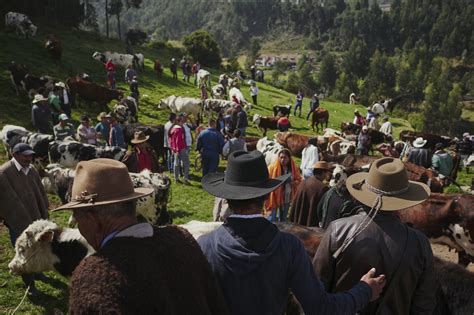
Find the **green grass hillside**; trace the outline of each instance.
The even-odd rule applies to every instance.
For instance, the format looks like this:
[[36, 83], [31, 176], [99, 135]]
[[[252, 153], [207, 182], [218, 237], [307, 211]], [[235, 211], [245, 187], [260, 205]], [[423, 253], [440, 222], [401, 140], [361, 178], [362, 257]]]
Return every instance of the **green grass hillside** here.
[[[124, 45], [120, 42], [103, 38], [97, 35], [81, 32], [70, 32], [41, 27], [35, 38], [26, 40], [0, 31], [0, 61], [2, 65], [0, 72], [0, 128], [7, 124], [16, 124], [31, 130], [30, 116], [31, 104], [25, 93], [15, 96], [6, 67], [11, 60], [25, 64], [34, 75], [49, 75], [62, 80], [82, 72], [88, 73], [95, 82], [105, 83], [105, 71], [100, 63], [91, 58], [94, 51], [110, 50], [124, 53]], [[153, 59], [160, 58], [166, 65], [174, 53], [167, 48], [159, 49], [137, 47], [135, 52], [143, 52], [146, 58], [145, 70], [139, 73], [140, 91], [142, 96], [139, 116], [140, 122], [148, 124], [164, 124], [168, 111], [156, 111], [156, 105], [161, 98], [174, 94], [182, 96], [199, 97], [199, 91], [191, 84], [173, 80], [167, 68], [163, 77], [158, 80], [153, 70]], [[193, 219], [210, 221], [213, 199], [200, 188], [200, 174], [192, 170], [191, 177], [192, 186], [173, 185], [169, 209], [176, 223], [183, 223]], [[12, 312], [20, 304], [24, 291], [20, 278], [9, 275], [7, 265], [14, 253], [9, 242], [6, 228], [0, 225], [0, 314]], [[18, 309], [18, 313], [39, 314], [50, 314], [67, 311], [67, 280], [51, 272], [47, 274], [54, 279], [53, 283], [37, 283], [38, 289], [44, 293], [41, 297], [31, 300], [26, 299]], [[271, 116], [271, 105], [294, 103], [294, 95], [264, 84], [260, 84], [259, 105], [254, 107], [249, 116], [255, 113]], [[349, 104], [322, 102], [321, 106], [330, 110], [330, 122], [329, 127], [338, 128], [341, 122], [352, 120], [354, 107]], [[48, 33], [55, 33], [61, 38], [64, 49], [62, 62], [59, 66], [53, 63], [43, 46], [43, 40]], [[94, 118], [102, 109], [96, 104], [82, 104], [80, 108], [73, 108], [73, 121], [77, 126], [79, 115], [86, 113]], [[304, 134], [313, 134], [306, 120], [292, 116], [291, 121], [295, 131]], [[406, 121], [394, 117], [395, 134], [404, 129], [411, 128]], [[51, 217], [63, 226], [66, 221], [67, 213], [55, 214]], [[124, 70], [119, 70], [117, 74], [118, 87], [127, 88], [122, 81]], [[261, 132], [253, 127], [249, 129], [249, 135], [260, 136]], [[303, 117], [305, 117], [309, 106], [306, 98], [303, 107]], [[241, 88], [246, 97], [250, 99], [248, 85]], [[0, 163], [7, 159], [4, 151], [0, 151]], [[51, 196], [52, 205], [58, 204], [57, 198]], [[214, 83], [219, 73], [215, 70], [213, 79]], [[365, 108], [358, 107], [363, 112]], [[272, 131], [267, 136], [272, 137]]]

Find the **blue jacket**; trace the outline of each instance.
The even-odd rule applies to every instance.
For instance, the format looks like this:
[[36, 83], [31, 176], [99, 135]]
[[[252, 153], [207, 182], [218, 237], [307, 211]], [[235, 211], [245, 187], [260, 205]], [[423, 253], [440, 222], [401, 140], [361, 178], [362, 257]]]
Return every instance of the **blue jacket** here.
[[214, 128], [209, 128], [200, 133], [197, 142], [197, 150], [201, 152], [202, 155], [208, 155], [219, 156], [225, 143], [223, 135]]
[[118, 124], [116, 125], [111, 127], [110, 138], [110, 145], [113, 146], [118, 146], [124, 148], [128, 147], [127, 146], [125, 143], [123, 135], [122, 127]]
[[223, 225], [211, 233], [198, 238], [198, 242], [207, 258], [223, 292], [230, 314], [282, 314], [286, 306], [290, 288], [302, 306], [306, 314], [353, 314], [367, 305], [371, 296], [371, 289], [366, 283], [361, 282], [347, 292], [336, 294], [327, 294], [322, 284], [316, 275], [309, 257], [300, 241], [293, 235], [281, 232], [270, 222], [263, 217], [253, 218], [243, 218], [229, 217]]

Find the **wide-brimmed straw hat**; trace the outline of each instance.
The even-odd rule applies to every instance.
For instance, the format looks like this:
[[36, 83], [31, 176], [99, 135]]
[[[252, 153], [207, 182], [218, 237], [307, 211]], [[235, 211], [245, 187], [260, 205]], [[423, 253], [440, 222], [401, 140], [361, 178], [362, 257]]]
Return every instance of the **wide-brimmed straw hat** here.
[[335, 168], [334, 167], [332, 164], [325, 161], [317, 161], [313, 166], [313, 170], [315, 170], [317, 169], [330, 171]]
[[108, 116], [106, 112], [102, 112], [97, 116], [97, 120], [100, 121], [101, 121], [102, 118], [106, 118]]
[[42, 94], [37, 94], [33, 96], [35, 97], [34, 98], [32, 102], [34, 104], [35, 104], [42, 101], [47, 101], [48, 99], [49, 98], [45, 98]]
[[72, 188], [72, 198], [70, 202], [55, 209], [53, 211], [91, 207], [122, 202], [136, 199], [151, 194], [154, 190], [151, 188], [134, 188], [126, 166], [122, 163], [116, 160], [99, 158], [87, 161], [82, 161], [78, 163], [75, 172], [75, 177]]
[[427, 142], [427, 140], [425, 140], [421, 137], [416, 138], [413, 142], [413, 146], [416, 148], [422, 148]]
[[147, 135], [142, 131], [137, 131], [134, 133], [134, 137], [131, 141], [132, 144], [137, 144], [145, 142], [149, 139], [149, 136]]
[[347, 179], [346, 186], [351, 195], [360, 202], [370, 207], [375, 207], [379, 198], [381, 204], [378, 210], [389, 211], [394, 211], [410, 207], [419, 204], [428, 198], [430, 194], [430, 190], [428, 186], [422, 183], [411, 181], [408, 180], [407, 172], [403, 163], [401, 160], [387, 157], [379, 159], [373, 162], [368, 173], [364, 172], [354, 174]]
[[65, 84], [66, 83], [60, 82], [58, 82], [54, 84], [56, 85], [54, 86], [64, 88], [66, 87]]
[[260, 197], [268, 194], [280, 186], [288, 179], [291, 174], [287, 174], [274, 178], [270, 178], [263, 154], [256, 150], [251, 152], [239, 151], [232, 152], [229, 156], [226, 173], [210, 173], [203, 177], [201, 182], [203, 188], [212, 195], [221, 198], [233, 200], [245, 200]]

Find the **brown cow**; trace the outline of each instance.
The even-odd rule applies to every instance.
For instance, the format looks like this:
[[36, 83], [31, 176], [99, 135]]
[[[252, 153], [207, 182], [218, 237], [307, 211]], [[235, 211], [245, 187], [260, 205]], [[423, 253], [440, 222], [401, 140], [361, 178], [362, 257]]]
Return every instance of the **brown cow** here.
[[62, 45], [60, 39], [56, 36], [51, 34], [47, 36], [45, 43], [45, 47], [52, 58], [55, 62], [60, 62], [61, 60], [63, 50]]
[[157, 58], [154, 62], [154, 69], [156, 73], [158, 78], [160, 78], [162, 76], [163, 72], [163, 67], [160, 60], [158, 59]]
[[455, 250], [459, 253], [459, 263], [465, 265], [474, 261], [474, 195], [448, 194], [442, 194], [432, 193], [426, 201], [418, 205], [399, 212], [400, 219], [404, 222], [420, 230], [434, 243], [446, 245]]
[[105, 111], [109, 111], [107, 104], [114, 99], [119, 100], [123, 98], [123, 93], [122, 91], [110, 89], [84, 80], [79, 77], [70, 77], [65, 81], [68, 88], [72, 96], [79, 95], [83, 99], [87, 101], [94, 101], [102, 105]]
[[408, 176], [409, 180], [421, 182], [427, 184], [430, 188], [432, 192], [437, 192], [442, 193], [444, 184], [436, 175], [438, 175], [431, 169], [427, 169], [421, 166], [408, 162], [404, 162], [406, 168], [408, 172]]
[[290, 132], [277, 132], [274, 136], [276, 141], [280, 144], [289, 149], [292, 155], [300, 157], [302, 156], [302, 151], [308, 143], [309, 137], [305, 135], [301, 135]]
[[416, 138], [421, 137], [426, 140], [427, 140], [427, 145], [426, 143], [425, 148], [435, 149], [434, 148], [436, 144], [437, 143], [441, 143], [446, 147], [450, 146], [452, 143], [452, 139], [446, 137], [433, 134], [426, 133], [406, 130], [404, 130], [400, 132], [400, 140], [402, 141], [406, 141], [413, 142]]
[[277, 128], [277, 124], [280, 117], [279, 116], [275, 117], [267, 116], [269, 117], [262, 116], [256, 113], [253, 117], [253, 121], [255, 125], [256, 125], [258, 129], [263, 130], [263, 136], [266, 136], [267, 129], [271, 129], [276, 130]]
[[316, 125], [317, 132], [319, 132], [319, 124], [321, 124], [321, 129], [323, 129], [323, 123], [325, 123], [325, 127], [327, 128], [329, 119], [329, 111], [323, 108], [317, 108], [312, 114], [312, 129], [314, 132], [314, 126]]
[[257, 137], [245, 136], [244, 138], [246, 143], [247, 149], [247, 151], [252, 151], [256, 150], [256, 147], [258, 140], [261, 138]]

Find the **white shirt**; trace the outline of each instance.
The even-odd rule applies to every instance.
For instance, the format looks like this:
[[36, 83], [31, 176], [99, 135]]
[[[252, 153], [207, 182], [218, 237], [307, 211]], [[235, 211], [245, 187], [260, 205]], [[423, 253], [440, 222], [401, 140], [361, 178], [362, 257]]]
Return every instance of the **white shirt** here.
[[392, 135], [392, 125], [390, 121], [386, 121], [386, 122], [382, 124], [379, 131], [385, 134], [386, 135]]
[[258, 96], [258, 94], [259, 90], [257, 86], [253, 87], [252, 85], [250, 88], [250, 92], [251, 96]]
[[188, 124], [184, 123], [183, 126], [185, 133], [185, 139], [186, 145], [188, 148], [192, 146], [192, 139], [191, 130]]
[[300, 167], [303, 173], [307, 172], [312, 174], [314, 164], [319, 161], [319, 153], [317, 147], [313, 145], [309, 145], [303, 149], [302, 154], [301, 166]]
[[65, 90], [67, 89], [63, 89], [63, 100], [64, 104], [69, 104], [69, 100], [67, 91]]
[[31, 165], [30, 165], [27, 167], [22, 167], [22, 165], [14, 158], [12, 158], [12, 160], [14, 164], [18, 171], [22, 171], [25, 175], [29, 175], [28, 174], [31, 168]]
[[169, 133], [171, 126], [172, 128], [173, 123], [170, 121], [169, 121], [165, 123], [164, 128], [164, 146], [165, 148], [169, 148], [169, 143], [168, 141], [169, 137]]

